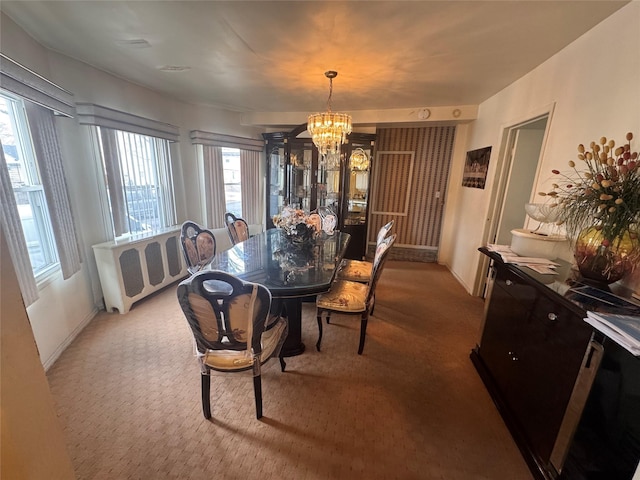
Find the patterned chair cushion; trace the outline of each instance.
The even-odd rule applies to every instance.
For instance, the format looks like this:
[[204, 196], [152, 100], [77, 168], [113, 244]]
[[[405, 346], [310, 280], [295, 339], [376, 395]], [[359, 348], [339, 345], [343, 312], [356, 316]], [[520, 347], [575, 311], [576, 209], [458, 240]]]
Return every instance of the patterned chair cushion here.
[[[228, 371], [241, 370], [251, 366], [254, 362], [254, 357], [248, 349], [239, 351], [231, 350], [207, 350], [202, 360], [204, 364], [218, 371]], [[261, 364], [265, 359], [268, 359], [281, 344], [281, 339], [283, 334], [283, 330], [287, 327], [286, 318], [280, 318], [277, 324], [262, 334], [261, 339], [262, 351], [260, 360]]]
[[321, 309], [326, 308], [334, 311], [349, 312], [354, 313], [361, 312], [366, 310], [366, 302], [368, 290], [368, 286], [362, 283], [338, 280], [333, 283], [329, 292], [319, 295], [316, 301], [317, 307]]
[[370, 280], [372, 269], [372, 264], [371, 262], [356, 260], [351, 260], [345, 259], [342, 263], [337, 275], [340, 280], [344, 280], [356, 282], [367, 282]]
[[207, 350], [202, 360], [203, 364], [219, 371], [233, 371], [246, 369], [254, 364], [254, 360], [252, 354], [246, 350], [234, 351], [236, 350]]

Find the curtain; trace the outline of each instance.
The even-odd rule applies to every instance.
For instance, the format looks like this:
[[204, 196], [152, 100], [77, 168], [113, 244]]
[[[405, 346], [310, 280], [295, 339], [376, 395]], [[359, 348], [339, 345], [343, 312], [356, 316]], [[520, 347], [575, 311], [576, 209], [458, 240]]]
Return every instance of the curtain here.
[[163, 139], [155, 138], [155, 146], [158, 157], [157, 167], [159, 183], [162, 187], [160, 191], [163, 219], [164, 225], [171, 226], [176, 224], [177, 220], [177, 216], [175, 202], [175, 194], [173, 180], [173, 175], [171, 165], [171, 158], [169, 148], [169, 143]]
[[122, 176], [118, 152], [116, 134], [115, 130], [104, 128], [99, 128], [104, 160], [106, 176], [106, 180], [111, 208], [112, 219], [114, 231], [114, 235], [117, 237], [129, 231], [126, 204], [122, 182]]
[[29, 124], [33, 139], [33, 144], [38, 162], [41, 179], [47, 202], [58, 254], [64, 279], [68, 279], [75, 273], [80, 270], [80, 251], [67, 188], [65, 179], [61, 153], [55, 128], [53, 111], [25, 101], [25, 107]]
[[20, 288], [25, 306], [29, 306], [38, 299], [39, 295], [30, 260], [14, 193], [3, 150], [0, 146], [0, 222], [7, 241], [12, 261], [17, 275]]
[[224, 185], [224, 175], [223, 168], [222, 151], [221, 147], [213, 146], [203, 146], [204, 181], [206, 208], [206, 223], [209, 228], [221, 228], [225, 226], [224, 217], [226, 209]]
[[240, 149], [240, 156], [241, 180], [241, 190], [242, 212], [243, 217], [248, 224], [262, 224], [262, 219], [261, 204], [260, 200], [261, 196], [260, 160], [261, 152]]

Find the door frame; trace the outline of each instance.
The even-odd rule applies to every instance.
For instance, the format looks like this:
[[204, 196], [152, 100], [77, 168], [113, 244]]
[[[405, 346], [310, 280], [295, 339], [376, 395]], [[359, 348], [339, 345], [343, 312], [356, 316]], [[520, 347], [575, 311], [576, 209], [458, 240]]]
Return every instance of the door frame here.
[[[539, 121], [546, 116], [547, 120], [541, 146], [535, 176], [533, 182], [534, 188], [539, 182], [541, 161], [545, 151], [555, 106], [555, 101], [523, 116], [502, 124], [501, 128], [499, 152], [495, 176], [492, 183], [491, 195], [487, 213], [488, 217], [482, 236], [482, 246], [493, 242], [501, 219], [504, 196], [508, 185], [512, 162], [512, 149], [519, 129], [527, 125]], [[489, 266], [489, 259], [484, 255], [480, 255], [473, 291], [473, 295], [484, 297], [487, 281], [487, 274]], [[532, 188], [531, 197], [535, 195]]]

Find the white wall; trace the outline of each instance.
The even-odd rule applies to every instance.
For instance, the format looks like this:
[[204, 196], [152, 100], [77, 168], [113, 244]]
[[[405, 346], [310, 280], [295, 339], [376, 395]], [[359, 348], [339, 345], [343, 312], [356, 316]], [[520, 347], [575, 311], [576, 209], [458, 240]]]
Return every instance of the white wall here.
[[[259, 129], [241, 126], [239, 114], [209, 107], [186, 104], [135, 84], [128, 82], [58, 53], [47, 50], [32, 39], [5, 14], [1, 18], [0, 45], [4, 54], [73, 93], [76, 101], [93, 103], [178, 126], [180, 130], [180, 142], [174, 150], [177, 154], [173, 162], [178, 218], [179, 223], [188, 218], [203, 224], [195, 147], [190, 143], [189, 132], [194, 129], [252, 138], [261, 138]], [[58, 273], [40, 291], [40, 298], [27, 309], [43, 364], [48, 367], [95, 314], [100, 305], [102, 294], [91, 245], [109, 240], [109, 233], [103, 222], [103, 210], [98, 190], [101, 174], [95, 163], [87, 127], [80, 126], [75, 119], [59, 119], [56, 124], [60, 135], [65, 171], [75, 220], [78, 227], [83, 258], [82, 270], [66, 281]]]
[[[640, 145], [640, 2], [634, 1], [624, 7], [528, 74], [480, 105], [478, 119], [471, 124], [467, 150], [493, 145], [486, 190], [462, 188], [451, 183], [457, 215], [455, 230], [449, 231], [442, 244], [452, 243], [451, 250], [442, 255], [439, 260], [448, 266], [469, 292], [473, 290], [481, 254], [476, 249], [482, 245], [484, 231], [488, 221], [491, 187], [495, 181], [497, 161], [503, 129], [550, 105], [555, 105], [538, 181], [534, 185], [533, 192], [550, 190], [551, 169], [566, 169], [568, 160], [575, 158], [577, 145], [599, 139], [602, 135], [621, 142], [627, 132], [632, 131], [636, 137], [636, 146]], [[464, 162], [464, 156], [460, 155], [453, 159], [458, 170]], [[633, 279], [636, 290], [639, 282]]]

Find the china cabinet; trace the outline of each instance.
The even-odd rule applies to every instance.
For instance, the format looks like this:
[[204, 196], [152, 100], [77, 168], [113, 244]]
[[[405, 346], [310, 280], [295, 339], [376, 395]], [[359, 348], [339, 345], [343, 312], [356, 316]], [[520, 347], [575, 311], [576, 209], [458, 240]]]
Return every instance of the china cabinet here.
[[375, 141], [375, 134], [352, 133], [347, 138], [347, 142], [341, 148], [340, 155], [329, 155], [325, 158], [321, 157], [306, 130], [306, 123], [288, 132], [263, 133], [266, 145], [267, 173], [268, 179], [266, 204], [267, 228], [273, 228], [272, 218], [285, 205], [290, 205], [310, 212], [325, 207], [330, 208], [338, 217], [338, 230], [351, 234], [351, 240], [344, 258], [361, 258], [365, 255], [367, 238], [367, 225], [370, 191], [370, 178]]

